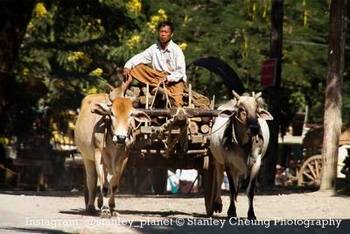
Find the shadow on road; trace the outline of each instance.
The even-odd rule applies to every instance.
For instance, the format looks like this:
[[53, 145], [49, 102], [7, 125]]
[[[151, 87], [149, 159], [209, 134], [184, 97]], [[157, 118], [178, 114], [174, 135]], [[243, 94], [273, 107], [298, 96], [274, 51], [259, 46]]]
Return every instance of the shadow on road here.
[[55, 230], [47, 228], [39, 228], [35, 227], [31, 228], [20, 228], [13, 227], [9, 228], [3, 228], [0, 230], [7, 231], [13, 233], [43, 233], [60, 234], [65, 234], [70, 232], [59, 231], [61, 230]]

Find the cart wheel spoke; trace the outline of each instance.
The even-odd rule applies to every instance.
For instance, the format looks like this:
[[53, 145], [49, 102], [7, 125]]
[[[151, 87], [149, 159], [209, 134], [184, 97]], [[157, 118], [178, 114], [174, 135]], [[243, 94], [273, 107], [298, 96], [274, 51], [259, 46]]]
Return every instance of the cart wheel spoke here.
[[314, 155], [306, 160], [302, 166], [299, 173], [298, 178], [298, 184], [301, 185], [313, 186], [318, 187], [320, 182], [321, 175], [322, 161], [322, 156], [320, 155]]
[[309, 169], [309, 170], [312, 174], [312, 178], [316, 178], [316, 175], [314, 166], [311, 164], [307, 164], [307, 166]]
[[317, 160], [316, 162], [315, 160], [315, 166], [316, 178], [320, 178], [321, 176], [321, 161]]
[[307, 172], [303, 172], [303, 176], [304, 175], [311, 180], [314, 180], [316, 178], [314, 177]]

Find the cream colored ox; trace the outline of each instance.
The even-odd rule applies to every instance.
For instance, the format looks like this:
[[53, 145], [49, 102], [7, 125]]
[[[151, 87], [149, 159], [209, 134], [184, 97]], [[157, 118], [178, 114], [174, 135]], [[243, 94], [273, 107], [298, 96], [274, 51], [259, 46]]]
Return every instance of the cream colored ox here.
[[250, 176], [247, 192], [249, 202], [248, 219], [256, 219], [253, 204], [253, 200], [256, 180], [261, 164], [261, 160], [266, 152], [269, 140], [269, 129], [266, 120], [272, 120], [273, 118], [269, 112], [261, 108], [258, 101], [261, 93], [251, 96], [240, 96], [234, 92], [235, 98], [218, 108], [220, 111], [219, 115], [215, 120], [212, 130], [210, 142], [210, 148], [215, 160], [216, 177], [218, 185], [217, 187], [215, 201], [213, 205], [213, 212], [222, 212], [221, 187], [224, 176], [225, 169], [229, 180], [230, 190], [230, 205], [228, 211], [228, 217], [237, 217], [236, 211], [235, 200], [238, 193], [239, 183], [240, 176], [246, 177]]
[[86, 174], [85, 199], [86, 209], [89, 214], [97, 213], [94, 204], [97, 182], [99, 182], [100, 188], [100, 194], [98, 200], [98, 206], [101, 210], [100, 217], [110, 217], [114, 214], [115, 202], [115, 193], [119, 185], [121, 176], [128, 159], [131, 149], [134, 143], [135, 121], [142, 122], [150, 122], [149, 116], [142, 111], [138, 111], [133, 108], [131, 98], [123, 97], [120, 88], [112, 89], [109, 94], [95, 94], [86, 96], [83, 100], [81, 105], [81, 109], [75, 125], [75, 141], [77, 148], [81, 153], [83, 158]]

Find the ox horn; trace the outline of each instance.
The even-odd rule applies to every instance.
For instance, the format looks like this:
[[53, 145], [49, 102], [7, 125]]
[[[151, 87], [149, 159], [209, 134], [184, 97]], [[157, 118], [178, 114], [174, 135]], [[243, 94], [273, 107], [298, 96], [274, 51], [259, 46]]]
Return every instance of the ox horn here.
[[119, 87], [115, 88], [109, 93], [109, 99], [112, 103], [117, 97], [123, 97], [123, 93], [121, 88]]
[[109, 106], [111, 106], [113, 101], [113, 98], [111, 94], [112, 94], [114, 89], [115, 89], [111, 84], [107, 83], [105, 85], [105, 90], [107, 94], [108, 98], [107, 100], [106, 98], [106, 104]]
[[237, 97], [235, 98], [240, 99], [240, 95], [236, 92], [233, 90], [232, 90], [234, 97]]
[[105, 88], [107, 93], [109, 93], [113, 91], [115, 89], [111, 84], [107, 83], [106, 82]]
[[255, 92], [253, 92], [253, 96], [256, 100], [257, 99], [262, 95], [262, 92], [259, 92], [255, 94]]

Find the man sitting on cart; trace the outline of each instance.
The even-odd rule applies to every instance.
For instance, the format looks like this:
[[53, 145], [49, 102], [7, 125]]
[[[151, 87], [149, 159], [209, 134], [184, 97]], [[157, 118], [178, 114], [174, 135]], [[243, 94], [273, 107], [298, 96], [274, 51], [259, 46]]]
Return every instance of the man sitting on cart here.
[[[165, 84], [165, 91], [173, 101], [172, 106], [175, 107], [181, 107], [183, 103], [183, 95], [185, 83], [187, 79], [186, 72], [185, 57], [180, 47], [172, 41], [174, 26], [172, 22], [166, 21], [158, 23], [158, 41], [139, 54], [135, 55], [130, 59], [126, 63], [123, 70], [123, 76], [124, 78], [122, 88], [124, 93], [134, 78], [143, 83], [148, 84], [152, 87], [156, 87]], [[148, 64], [152, 64], [152, 68], [148, 66]]]

